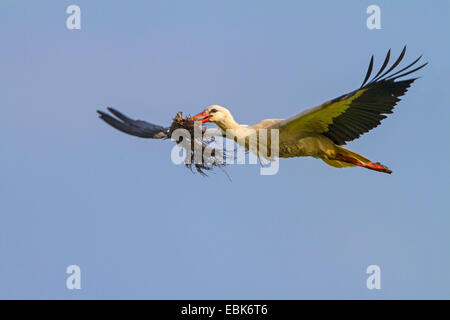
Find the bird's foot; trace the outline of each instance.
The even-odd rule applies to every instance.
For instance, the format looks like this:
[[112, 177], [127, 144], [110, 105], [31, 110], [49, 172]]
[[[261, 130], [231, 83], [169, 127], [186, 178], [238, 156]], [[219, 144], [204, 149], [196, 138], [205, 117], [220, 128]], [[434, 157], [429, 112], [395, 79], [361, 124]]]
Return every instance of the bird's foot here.
[[364, 167], [368, 169], [373, 170], [390, 174], [393, 172], [387, 167], [378, 162], [375, 163], [373, 163], [365, 164]]
[[391, 174], [392, 172], [389, 168], [385, 166], [378, 162], [374, 163], [365, 164], [358, 160], [358, 159], [348, 156], [340, 154], [336, 154], [335, 160], [337, 160], [341, 161], [365, 168], [376, 171]]

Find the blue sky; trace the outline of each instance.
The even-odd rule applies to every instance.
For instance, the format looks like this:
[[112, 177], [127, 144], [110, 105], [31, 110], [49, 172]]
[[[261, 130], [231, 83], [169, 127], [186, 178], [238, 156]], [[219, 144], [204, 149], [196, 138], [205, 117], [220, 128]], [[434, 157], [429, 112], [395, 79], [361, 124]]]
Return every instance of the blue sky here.
[[[373, 1], [321, 1], [302, 3], [295, 1], [151, 1], [108, 1], [0, 1], [1, 112], [0, 123], [0, 298], [117, 299], [305, 299], [318, 298], [335, 299], [450, 298], [449, 130], [450, 96], [448, 85], [450, 48], [448, 15], [450, 7], [449, 1], [380, 1], [382, 30], [368, 30], [366, 9]], [[391, 176], [359, 168], [335, 169], [318, 160], [307, 158], [282, 160], [277, 176], [261, 176], [257, 165], [229, 166], [232, 183], [220, 171], [206, 179], [170, 162], [171, 142], [140, 139], [113, 130], [98, 119], [95, 110], [111, 106], [135, 117], [166, 125], [177, 111], [194, 114], [215, 103], [228, 107], [240, 123], [252, 123], [264, 118], [287, 117], [359, 87], [372, 53], [380, 66], [389, 47], [396, 56], [407, 43], [407, 61], [411, 61], [421, 54], [430, 62], [390, 117], [379, 127], [348, 145], [350, 149], [388, 165], [394, 172]], [[73, 264], [81, 266], [82, 290], [66, 289], [66, 267]], [[82, 30], [66, 29], [66, 8], [73, 3], [81, 7]], [[381, 266], [381, 290], [366, 289], [366, 267], [373, 264]]]

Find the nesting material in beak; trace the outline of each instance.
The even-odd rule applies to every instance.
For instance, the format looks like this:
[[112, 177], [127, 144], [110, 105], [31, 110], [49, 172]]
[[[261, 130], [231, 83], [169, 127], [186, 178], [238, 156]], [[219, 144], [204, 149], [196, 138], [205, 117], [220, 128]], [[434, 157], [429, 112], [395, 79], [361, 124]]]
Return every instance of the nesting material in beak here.
[[[212, 152], [205, 152], [205, 149], [211, 148], [214, 141], [213, 138], [207, 139], [202, 136], [201, 139], [194, 139], [195, 135], [194, 129], [196, 121], [202, 120], [202, 123], [208, 122], [209, 115], [203, 112], [193, 117], [184, 117], [180, 111], [175, 117], [169, 130], [169, 136], [172, 136], [172, 134], [175, 130], [180, 128], [188, 130], [191, 138], [187, 145], [190, 145], [190, 153], [191, 157], [190, 161], [185, 162], [186, 167], [192, 170], [194, 166], [195, 170], [203, 175], [207, 175], [205, 171], [209, 171], [217, 167], [223, 169], [224, 165], [223, 161], [219, 161], [219, 159], [223, 160], [223, 155], [220, 150], [212, 150]], [[201, 147], [202, 155], [209, 154], [209, 156], [203, 157], [202, 163], [195, 163], [195, 153], [196, 145]], [[177, 143], [181, 146], [186, 148], [186, 143], [180, 144], [182, 140], [181, 138]]]

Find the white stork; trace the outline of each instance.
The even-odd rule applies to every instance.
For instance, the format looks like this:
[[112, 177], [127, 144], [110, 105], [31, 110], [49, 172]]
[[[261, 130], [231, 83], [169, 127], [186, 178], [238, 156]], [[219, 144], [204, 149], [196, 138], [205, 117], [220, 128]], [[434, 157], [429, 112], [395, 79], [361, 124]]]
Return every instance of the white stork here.
[[[278, 129], [279, 138], [278, 157], [283, 158], [309, 156], [321, 159], [328, 165], [338, 168], [358, 166], [373, 170], [390, 174], [392, 171], [378, 162], [375, 163], [365, 157], [347, 149], [342, 146], [379, 125], [386, 115], [391, 113], [394, 107], [410, 86], [418, 78], [413, 78], [405, 80], [397, 80], [424, 67], [427, 63], [411, 70], [412, 66], [418, 62], [421, 56], [401, 70], [393, 71], [401, 63], [406, 51], [406, 45], [396, 61], [384, 72], [389, 63], [390, 55], [390, 49], [378, 73], [369, 81], [373, 67], [373, 55], [371, 58], [367, 73], [360, 88], [286, 119], [266, 119], [250, 126], [242, 125], [236, 122], [228, 109], [218, 105], [211, 105], [193, 118], [204, 123], [208, 122], [216, 124], [219, 128], [219, 134], [224, 136], [227, 131], [232, 131], [236, 141], [252, 151], [258, 153], [249, 146], [247, 138], [252, 134], [263, 129]], [[165, 138], [168, 134], [168, 128], [154, 125], [143, 121], [130, 119], [110, 107], [110, 110], [119, 120], [99, 111], [101, 118], [109, 124], [118, 129], [129, 134], [147, 138]]]

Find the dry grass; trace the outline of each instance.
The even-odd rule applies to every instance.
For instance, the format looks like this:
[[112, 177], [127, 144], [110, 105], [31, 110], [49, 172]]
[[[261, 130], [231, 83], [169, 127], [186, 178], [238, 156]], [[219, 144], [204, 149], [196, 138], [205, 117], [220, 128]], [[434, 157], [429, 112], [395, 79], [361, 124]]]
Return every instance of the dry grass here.
[[[186, 150], [190, 155], [190, 159], [185, 159], [185, 166], [193, 172], [193, 167], [199, 173], [204, 176], [207, 176], [207, 172], [213, 170], [216, 166], [222, 169], [225, 165], [223, 159], [223, 154], [218, 150], [214, 148], [210, 145], [214, 142], [214, 138], [205, 139], [203, 136], [199, 139], [195, 139], [194, 130], [195, 132], [195, 122], [191, 116], [183, 117], [182, 112], [178, 112], [174, 118], [169, 131], [169, 136], [171, 136], [174, 131], [178, 129], [185, 129], [189, 132], [191, 139], [185, 143], [181, 143], [184, 137], [180, 137], [177, 144], [184, 148], [188, 145], [190, 146], [190, 150]], [[211, 156], [202, 156], [202, 160], [201, 163], [196, 163], [194, 149], [202, 150], [202, 155], [209, 154]], [[204, 132], [205, 128], [202, 128], [202, 132]]]

